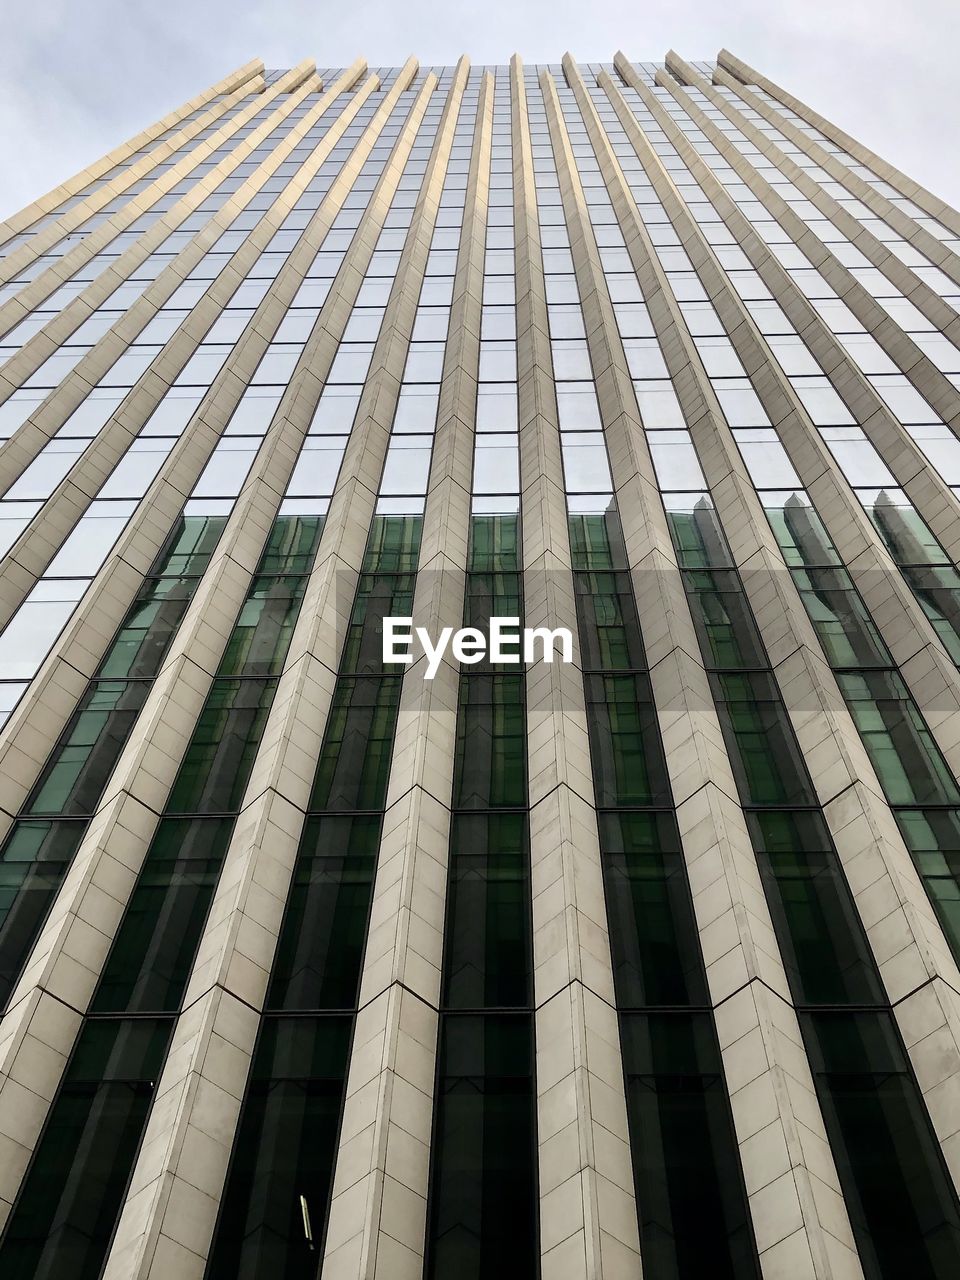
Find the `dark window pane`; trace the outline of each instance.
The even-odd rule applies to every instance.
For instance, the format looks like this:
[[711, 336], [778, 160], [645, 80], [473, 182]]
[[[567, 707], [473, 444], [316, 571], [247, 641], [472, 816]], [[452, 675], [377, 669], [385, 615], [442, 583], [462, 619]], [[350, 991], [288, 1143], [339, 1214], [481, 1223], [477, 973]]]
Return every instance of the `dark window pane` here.
[[697, 1005], [709, 1003], [696, 925], [674, 818], [665, 814], [599, 814], [600, 834], [606, 899], [618, 1008], [658, 1005]]
[[311, 810], [377, 809], [383, 807], [389, 773], [401, 682], [398, 676], [378, 677], [341, 677], [337, 683], [330, 711], [311, 801]]
[[503, 1280], [528, 1280], [537, 1274], [536, 1103], [533, 1079], [532, 1017], [522, 1014], [489, 1016], [448, 1015], [442, 1021], [437, 1106], [434, 1130], [427, 1275], [432, 1280], [485, 1280], [493, 1275]]
[[[481, 573], [471, 572], [466, 577], [464, 612], [464, 625], [478, 629], [486, 635], [490, 630], [490, 618], [495, 617], [520, 619], [522, 615], [521, 586], [520, 575], [515, 573]], [[513, 672], [517, 672], [517, 663], [493, 663], [485, 654], [483, 659], [469, 668], [472, 673], [504, 669], [508, 666]], [[513, 653], [520, 653], [519, 646], [513, 645]]]
[[960, 664], [960, 574], [952, 567], [925, 567], [918, 566], [904, 568], [903, 574], [954, 662]]
[[266, 1006], [270, 1009], [301, 1010], [351, 1008], [355, 1006], [381, 826], [379, 816], [307, 818], [273, 968]]
[[645, 659], [631, 583], [627, 573], [590, 573], [576, 572], [574, 576], [582, 670], [636, 670], [645, 667]]
[[[412, 613], [413, 594], [415, 578], [413, 574], [361, 574], [358, 583], [340, 667], [340, 672], [355, 674], [376, 674], [385, 670], [383, 659], [383, 628], [382, 621], [384, 617], [410, 617]], [[403, 672], [399, 664], [389, 664], [388, 670]]]
[[525, 814], [455, 815], [451, 825], [449, 885], [447, 907], [443, 1002], [446, 1007], [465, 1009], [527, 1007], [531, 998], [530, 981], [531, 973], [528, 861]]
[[867, 1280], [954, 1280], [960, 1273], [960, 1210], [938, 1144], [890, 1014], [825, 1012], [801, 1014], [801, 1025], [845, 1199]]
[[90, 1021], [86, 1022], [0, 1244], [0, 1272], [6, 1280], [33, 1280], [39, 1276], [68, 1280], [98, 1280], [143, 1131], [154, 1088], [161, 1067], [172, 1024], [170, 1019]]
[[525, 773], [526, 741], [524, 724], [523, 677], [519, 675], [480, 675], [461, 676], [454, 772], [453, 807], [473, 808], [516, 807], [524, 805], [526, 784]]
[[234, 818], [162, 819], [147, 855], [108, 958], [91, 1007], [94, 1011], [157, 1012], [178, 1008], [194, 959], [204, 923], [233, 828]]
[[868, 667], [892, 665], [892, 659], [865, 606], [844, 569], [819, 568], [793, 571], [793, 577], [831, 667]]
[[765, 653], [738, 576], [730, 571], [686, 571], [683, 578], [705, 665], [716, 668], [754, 668], [767, 666]]
[[[341, 1107], [352, 1019], [344, 1017], [294, 1019], [265, 1017], [254, 1059], [205, 1280], [316, 1280]], [[312, 1251], [304, 1228], [304, 1202], [315, 1243]]]
[[276, 688], [275, 681], [215, 679], [191, 739], [167, 804], [167, 812], [235, 812], [239, 807], [253, 764]]
[[759, 1276], [738, 1154], [711, 1018], [709, 1014], [628, 1014], [620, 1016], [629, 1123], [641, 1230], [641, 1250], [645, 1276], [687, 1280], [745, 1280]]
[[894, 814], [954, 955], [960, 962], [960, 810], [930, 810], [899, 811]]
[[747, 814], [766, 894], [793, 995], [798, 1004], [874, 1004], [883, 1001], [884, 995], [860, 919], [822, 817], [818, 812], [778, 812]]
[[86, 828], [83, 822], [21, 820], [14, 825], [0, 852], [0, 1004], [5, 1004], [26, 961]]
[[859, 673], [837, 673], [837, 681], [890, 804], [960, 804], [960, 794], [943, 757], [902, 679], [897, 673], [864, 671]]

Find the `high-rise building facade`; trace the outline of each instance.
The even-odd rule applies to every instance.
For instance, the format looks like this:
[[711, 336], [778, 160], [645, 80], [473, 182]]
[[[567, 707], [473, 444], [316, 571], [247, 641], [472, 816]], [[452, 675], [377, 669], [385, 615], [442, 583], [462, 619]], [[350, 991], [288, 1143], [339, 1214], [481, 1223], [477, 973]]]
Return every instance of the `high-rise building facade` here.
[[[21, 1280], [957, 1280], [960, 1251], [960, 215], [735, 56], [711, 62], [581, 64], [379, 68], [243, 67], [0, 226], [0, 1001], [0, 1277]], [[571, 632], [570, 661], [446, 648], [433, 665], [384, 651], [384, 618], [407, 618], [430, 639], [497, 624]]]

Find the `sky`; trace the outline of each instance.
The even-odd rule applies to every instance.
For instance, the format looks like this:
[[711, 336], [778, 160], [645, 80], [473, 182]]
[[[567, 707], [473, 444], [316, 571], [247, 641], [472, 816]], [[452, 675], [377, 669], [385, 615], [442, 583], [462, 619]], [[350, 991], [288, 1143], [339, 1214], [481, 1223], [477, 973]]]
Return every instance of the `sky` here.
[[363, 55], [370, 65], [400, 65], [411, 52], [426, 66], [453, 62], [464, 52], [476, 63], [502, 63], [518, 51], [526, 63], [557, 62], [567, 49], [580, 61], [609, 61], [618, 48], [635, 60], [661, 60], [670, 47], [689, 60], [711, 58], [724, 46], [812, 106], [954, 206], [960, 206], [960, 123], [955, 90], [960, 42], [960, 4], [955, 0], [720, 0], [447, 0], [353, 0], [8, 0], [4, 14], [3, 74], [0, 78], [0, 219], [19, 209], [234, 68], [258, 56], [270, 67], [286, 67], [311, 57], [321, 66], [346, 65]]

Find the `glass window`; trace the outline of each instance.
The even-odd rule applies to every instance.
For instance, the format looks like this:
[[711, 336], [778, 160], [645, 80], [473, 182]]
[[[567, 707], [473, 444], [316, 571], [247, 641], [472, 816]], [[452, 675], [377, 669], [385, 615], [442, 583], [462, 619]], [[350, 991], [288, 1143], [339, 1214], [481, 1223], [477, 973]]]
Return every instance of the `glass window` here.
[[309, 429], [310, 434], [347, 434], [351, 430], [359, 402], [361, 392], [361, 388], [326, 386], [322, 393]]
[[660, 742], [655, 709], [646, 675], [586, 675], [584, 683], [597, 806], [625, 806], [669, 803], [668, 783]]
[[6, 1275], [68, 1274], [77, 1280], [95, 1280], [100, 1273], [144, 1128], [172, 1026], [171, 1019], [88, 1020], [81, 1033], [0, 1245], [0, 1267]]
[[124, 392], [106, 390], [95, 387], [67, 419], [57, 431], [57, 438], [74, 436], [80, 438], [93, 438], [106, 423], [124, 398]]
[[84, 821], [21, 821], [15, 823], [0, 851], [0, 1004], [5, 1006], [42, 926], [86, 828]]
[[68, 473], [87, 447], [88, 441], [84, 439], [62, 439], [54, 438], [49, 441], [12, 486], [6, 491], [5, 500], [35, 500], [48, 498]]
[[338, 680], [330, 710], [310, 805], [312, 810], [332, 810], [377, 809], [383, 806], [391, 760], [394, 729], [399, 702], [400, 678], [396, 676], [377, 677], [342, 677]]
[[709, 997], [675, 819], [666, 813], [623, 812], [598, 814], [608, 919], [618, 1008], [623, 1009], [662, 1005], [676, 1006], [709, 1004]]
[[815, 801], [800, 751], [772, 676], [766, 672], [712, 673], [710, 679], [717, 710], [734, 774], [742, 799], [752, 804], [771, 805], [809, 804]]
[[141, 432], [142, 436], [180, 436], [198, 408], [204, 393], [191, 388], [171, 387], [164, 396], [148, 419]]
[[473, 492], [477, 494], [518, 493], [520, 486], [518, 437], [514, 434], [500, 435], [490, 433], [477, 436], [474, 458]]
[[356, 1003], [381, 824], [378, 815], [308, 817], [303, 832], [265, 1005], [270, 1010], [352, 1009]]
[[461, 677], [460, 699], [455, 753], [453, 794], [455, 807], [484, 809], [506, 807], [521, 807], [525, 804], [526, 786], [526, 741], [522, 684], [523, 678], [520, 674], [483, 675], [474, 673]]
[[884, 1001], [884, 994], [864, 931], [838, 858], [820, 812], [809, 811], [748, 812], [747, 819], [778, 941], [795, 1001], [805, 1004], [876, 1004]]
[[710, 1276], [712, 1280], [756, 1280], [759, 1272], [719, 1054], [709, 1014], [631, 1013], [621, 1015], [621, 1035], [628, 1114], [645, 1273], [668, 1276]]
[[175, 444], [175, 439], [151, 438], [144, 440], [134, 440], [98, 493], [98, 499], [129, 498], [143, 498]]
[[442, 1000], [445, 1008], [468, 1010], [487, 1008], [527, 1007], [531, 998], [529, 890], [525, 814], [514, 813], [458, 815], [452, 818], [450, 845], [450, 870], [445, 937], [444, 984]]
[[636, 396], [644, 427], [648, 430], [675, 429], [684, 429], [686, 424], [678, 399], [670, 382], [647, 381], [634, 383]]
[[560, 385], [556, 390], [560, 431], [601, 431], [602, 425], [594, 384], [590, 382], [576, 386]]
[[167, 811], [174, 813], [206, 812], [211, 813], [235, 812], [239, 807], [268, 714], [275, 687], [272, 681], [218, 678], [214, 681], [188, 746], [167, 804]]
[[837, 672], [836, 679], [890, 804], [960, 803], [960, 793], [935, 742], [900, 676], [892, 671]]
[[445, 1280], [452, 1275], [520, 1277], [536, 1275], [538, 1261], [536, 1233], [536, 1104], [533, 1077], [533, 1035], [529, 1014], [450, 1015], [442, 1018], [433, 1145], [434, 1149], [426, 1273], [430, 1280]]
[[[267, 1273], [288, 1280], [313, 1280], [331, 1183], [353, 1018], [342, 1017], [266, 1018], [263, 1023], [248, 1084], [208, 1268], [210, 1277], [235, 1277], [266, 1268]], [[310, 1222], [315, 1240], [307, 1240], [303, 1221]]]
[[257, 451], [257, 446], [247, 442], [246, 438], [232, 439], [224, 436], [217, 445], [195, 485], [191, 497], [199, 498], [235, 497], [244, 484]]
[[815, 1083], [865, 1273], [888, 1280], [919, 1273], [937, 1280], [948, 1280], [960, 1269], [960, 1220], [956, 1198], [924, 1105], [891, 1016], [882, 1012], [821, 1011], [801, 1014], [801, 1024]]

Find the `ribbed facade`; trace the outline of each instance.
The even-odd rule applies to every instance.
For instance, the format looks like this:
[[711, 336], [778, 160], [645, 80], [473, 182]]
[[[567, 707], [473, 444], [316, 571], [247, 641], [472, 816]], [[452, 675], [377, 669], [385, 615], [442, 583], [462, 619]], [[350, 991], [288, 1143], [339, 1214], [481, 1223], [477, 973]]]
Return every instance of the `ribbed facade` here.
[[[375, 68], [241, 68], [0, 226], [0, 1275], [5, 1280], [934, 1280], [960, 1277], [960, 215], [732, 54], [712, 62], [586, 64]], [[502, 662], [385, 661], [382, 618], [407, 617], [431, 636], [504, 618], [573, 633], [573, 661]]]

